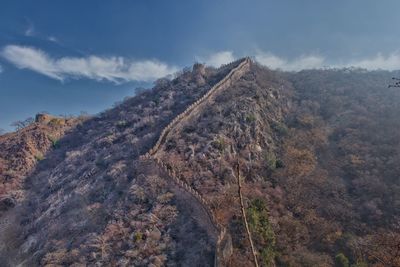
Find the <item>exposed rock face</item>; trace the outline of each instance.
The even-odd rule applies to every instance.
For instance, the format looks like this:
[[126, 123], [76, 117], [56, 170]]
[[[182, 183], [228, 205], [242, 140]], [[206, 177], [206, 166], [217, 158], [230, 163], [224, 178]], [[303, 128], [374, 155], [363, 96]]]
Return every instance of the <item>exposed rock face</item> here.
[[46, 124], [50, 122], [52, 118], [53, 120], [55, 117], [48, 114], [40, 113], [35, 116], [35, 122], [37, 123]]

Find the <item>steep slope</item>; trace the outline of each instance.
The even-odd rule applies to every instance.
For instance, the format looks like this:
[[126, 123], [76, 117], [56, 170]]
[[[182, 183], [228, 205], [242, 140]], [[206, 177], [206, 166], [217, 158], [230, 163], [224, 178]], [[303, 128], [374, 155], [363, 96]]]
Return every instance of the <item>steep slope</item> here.
[[244, 188], [246, 198], [250, 194], [254, 197], [263, 197], [268, 195], [262, 177], [268, 173], [268, 169], [265, 163], [261, 162], [270, 154], [274, 153], [278, 140], [278, 135], [272, 128], [279, 128], [290, 104], [288, 97], [292, 94], [290, 85], [273, 73], [256, 65], [250, 64], [250, 70], [246, 72], [235, 82], [229, 85], [226, 89], [218, 92], [204, 104], [204, 107], [189, 114], [177, 127], [173, 128], [161, 148], [156, 154], [179, 177], [206, 198], [217, 219], [233, 236], [234, 252], [229, 264], [233, 266], [249, 266], [252, 261], [242, 222], [237, 191], [238, 187], [234, 172], [235, 164], [239, 161], [246, 181]]
[[38, 162], [44, 159], [44, 155], [51, 149], [57, 148], [59, 139], [69, 130], [74, 127], [77, 123], [83, 119], [73, 118], [68, 119], [55, 117], [45, 114], [38, 114], [34, 122], [30, 125], [14, 133], [11, 133], [0, 136], [0, 214], [16, 204], [16, 202], [22, 200], [24, 196], [23, 186], [25, 177], [32, 172]]
[[[214, 242], [202, 225], [202, 219], [192, 218], [192, 211], [198, 208], [198, 202], [181, 200], [193, 197], [179, 191], [174, 184], [170, 186], [158, 171], [139, 159], [139, 155], [143, 154], [151, 148], [163, 127], [230, 72], [241, 62], [236, 62], [216, 70], [195, 64], [192, 72], [186, 71], [173, 81], [161, 80], [153, 90], [145, 92], [102, 114], [98, 117], [86, 121], [72, 132], [60, 140], [58, 149], [50, 152], [38, 166], [34, 174], [27, 179], [27, 186], [30, 192], [25, 203], [3, 220], [6, 226], [2, 228], [2, 258], [12, 266], [22, 263], [27, 266], [52, 264], [71, 265], [92, 265], [96, 264], [113, 265], [183, 265], [188, 262], [197, 262], [199, 266], [212, 265], [214, 261]], [[198, 217], [202, 218], [206, 217], [199, 211]], [[192, 238], [198, 241], [193, 244]]]
[[400, 93], [395, 89], [386, 89], [393, 73], [349, 70], [306, 71], [298, 73], [276, 73], [253, 64], [251, 70], [228, 88], [218, 94], [204, 108], [193, 113], [172, 130], [155, 156], [163, 161], [169, 169], [203, 196], [211, 206], [218, 221], [224, 225], [232, 235], [234, 253], [230, 262], [230, 266], [249, 266], [252, 262], [249, 243], [246, 237], [238, 197], [235, 167], [238, 162], [243, 179], [242, 184], [251, 231], [259, 254], [260, 265], [297, 266], [327, 266], [340, 265], [349, 262], [355, 266], [400, 266], [399, 192], [398, 166], [400, 125], [398, 121]]
[[245, 58], [218, 69], [208, 68], [198, 64], [171, 81], [161, 79], [153, 89], [142, 93], [93, 118], [84, 121], [59, 140], [57, 149], [50, 150], [26, 179], [26, 196], [24, 202], [5, 214], [0, 225], [0, 260], [9, 266], [159, 266], [254, 266], [244, 223], [238, 191], [238, 167], [244, 206], [260, 266], [346, 266], [346, 261], [355, 266], [400, 266], [400, 231], [398, 223], [400, 215], [399, 145], [400, 120], [400, 90], [385, 88], [393, 73], [355, 70], [317, 70], [288, 73], [269, 70]]
[[[299, 164], [281, 170], [275, 177], [289, 193], [286, 202], [297, 217], [302, 226], [302, 234], [307, 241], [298, 242], [299, 247], [305, 245], [316, 254], [325, 254], [339, 258], [348, 257], [350, 262], [361, 265], [367, 263], [371, 266], [400, 266], [400, 212], [400, 186], [398, 161], [399, 157], [399, 141], [400, 123], [398, 116], [400, 109], [400, 90], [386, 88], [392, 77], [399, 74], [381, 71], [369, 72], [361, 70], [336, 70], [324, 71], [305, 71], [288, 76], [296, 89], [296, 103], [292, 112], [287, 121], [290, 130], [283, 146], [284, 161]], [[313, 261], [312, 255], [306, 255], [305, 260]]]
[[183, 124], [193, 116], [197, 114], [212, 101], [215, 95], [228, 88], [242, 77], [250, 69], [251, 63], [250, 58], [245, 58], [221, 80], [199, 99], [180, 114], [165, 127], [161, 133], [156, 143], [142, 159], [153, 160], [159, 168], [164, 169], [168, 175], [175, 183], [183, 188], [194, 197], [207, 213], [209, 224], [208, 229], [213, 232], [215, 243], [215, 266], [223, 266], [228, 263], [232, 253], [231, 237], [224, 226], [219, 222], [214, 213], [210, 208], [210, 203], [202, 196], [197, 191], [197, 190], [185, 182], [174, 170], [171, 165], [167, 165], [166, 161], [160, 160], [156, 155], [168, 139], [170, 135], [180, 130]]

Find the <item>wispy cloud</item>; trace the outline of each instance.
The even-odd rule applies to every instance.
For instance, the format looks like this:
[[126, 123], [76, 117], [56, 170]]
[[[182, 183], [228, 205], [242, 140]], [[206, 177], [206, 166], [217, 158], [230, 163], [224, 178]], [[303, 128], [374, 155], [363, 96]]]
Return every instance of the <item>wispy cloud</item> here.
[[364, 59], [352, 61], [348, 62], [350, 63], [345, 64], [345, 66], [351, 66], [363, 68], [371, 70], [377, 69], [390, 70], [400, 70], [400, 53], [397, 51], [386, 56], [379, 52], [376, 56]]
[[[324, 66], [325, 58], [318, 56], [302, 56], [294, 60], [289, 61], [283, 58], [277, 56], [269, 52], [265, 52], [258, 50], [255, 56], [256, 61], [263, 65], [270, 67], [272, 69], [280, 69], [290, 71], [305, 69], [320, 68]], [[211, 54], [205, 57], [196, 57], [197, 61], [203, 62], [210, 66], [219, 67], [220, 65], [229, 63], [238, 58], [232, 51], [225, 50], [227, 51], [222, 51]]]
[[279, 69], [287, 71], [297, 71], [305, 69], [335, 68], [355, 67], [370, 70], [376, 70], [380, 69], [385, 70], [400, 70], [400, 52], [395, 52], [385, 56], [379, 52], [376, 56], [369, 57], [362, 59], [356, 59], [340, 62], [342, 63], [330, 63], [326, 58], [319, 55], [303, 55], [292, 60], [285, 59], [268, 52], [258, 51], [255, 56], [256, 61], [272, 69]]
[[59, 41], [56, 37], [52, 36], [51, 36], [47, 37], [47, 39], [48, 41], [58, 43]]
[[[322, 56], [313, 54], [307, 55], [301, 55], [292, 59], [288, 59], [283, 57], [280, 57], [270, 52], [265, 52], [261, 50], [256, 50], [254, 57], [257, 62], [272, 69], [278, 69], [286, 71], [298, 71], [306, 69], [337, 68], [355, 67], [370, 70], [376, 70], [380, 69], [385, 70], [400, 70], [400, 52], [398, 51], [384, 56], [382, 53], [378, 53], [374, 56], [358, 59], [348, 60], [337, 63], [333, 63]], [[219, 66], [233, 61], [238, 58], [233, 52], [228, 50], [226, 51], [217, 52], [205, 57], [196, 57], [197, 60], [205, 63], [211, 66], [219, 67]]]
[[226, 64], [231, 62], [235, 60], [235, 58], [232, 51], [221, 51], [212, 54], [205, 57], [196, 57], [196, 60], [206, 64], [207, 65], [215, 67], [218, 67], [222, 65], [222, 64]]
[[264, 65], [273, 69], [279, 69], [287, 71], [296, 71], [304, 69], [310, 69], [321, 68], [325, 65], [325, 60], [323, 57], [314, 55], [304, 56], [299, 57], [293, 60], [288, 60], [277, 56], [271, 53], [259, 52], [255, 56], [256, 61], [263, 65]]
[[30, 19], [26, 18], [25, 17], [26, 25], [26, 30], [24, 31], [24, 35], [27, 37], [36, 38], [49, 41], [50, 42], [56, 43], [60, 43], [60, 41], [56, 37], [51, 35], [47, 35], [37, 30], [34, 24]]
[[0, 66], [0, 73], [4, 72], [3, 71], [3, 68], [1, 64]]
[[63, 57], [55, 59], [42, 50], [31, 47], [12, 45], [8, 45], [2, 49], [1, 55], [12, 64], [21, 69], [28, 69], [61, 81], [70, 78], [76, 79], [83, 78], [93, 79], [99, 81], [109, 81], [117, 83], [132, 81], [150, 81], [172, 74], [177, 71], [177, 68], [155, 60], [150, 60], [136, 61], [128, 60], [122, 57], [102, 57], [93, 55], [85, 57]]
[[30, 37], [35, 35], [36, 34], [34, 26], [32, 22], [28, 20], [27, 21], [28, 25], [24, 33], [25, 36], [29, 36]]

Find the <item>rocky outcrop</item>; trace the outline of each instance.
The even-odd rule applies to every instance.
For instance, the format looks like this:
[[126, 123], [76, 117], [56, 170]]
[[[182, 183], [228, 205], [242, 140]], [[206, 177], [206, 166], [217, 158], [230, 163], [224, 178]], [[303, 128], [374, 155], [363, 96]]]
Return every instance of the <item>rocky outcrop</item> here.
[[48, 123], [53, 119], [57, 117], [55, 117], [45, 113], [38, 113], [35, 117], [35, 122], [38, 123], [44, 124]]

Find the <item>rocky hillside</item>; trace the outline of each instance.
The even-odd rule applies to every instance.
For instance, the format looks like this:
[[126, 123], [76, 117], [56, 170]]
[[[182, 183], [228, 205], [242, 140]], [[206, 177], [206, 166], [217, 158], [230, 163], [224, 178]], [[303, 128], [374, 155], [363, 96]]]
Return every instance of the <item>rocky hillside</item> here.
[[[215, 70], [196, 63], [191, 71], [186, 70], [173, 80], [159, 80], [154, 87], [93, 118], [65, 123], [69, 127], [49, 129], [51, 121], [34, 124], [18, 132], [0, 137], [0, 146], [8, 151], [2, 158], [4, 166], [0, 176], [5, 181], [18, 181], [17, 187], [4, 186], [3, 195], [11, 195], [16, 189], [26, 194], [15, 207], [9, 205], [0, 218], [0, 260], [6, 266], [250, 266], [256, 261], [260, 266], [400, 266], [400, 231], [398, 223], [400, 216], [399, 144], [400, 122], [397, 117], [400, 112], [400, 92], [394, 88], [386, 89], [393, 73], [352, 70], [318, 70], [289, 73], [271, 71], [245, 58]], [[27, 148], [22, 161], [18, 150], [10, 148], [22, 141]], [[42, 129], [43, 135], [36, 134], [35, 127]], [[5, 176], [18, 171], [18, 176]], [[29, 132], [30, 139], [22, 137]], [[42, 153], [38, 161], [38, 151]]]
[[25, 177], [31, 173], [39, 161], [43, 160], [50, 149], [56, 149], [60, 138], [80, 121], [80, 119], [74, 118], [60, 118], [44, 114], [37, 114], [35, 121], [28, 126], [16, 132], [0, 136], [0, 214], [20, 201], [24, 198], [24, 193], [23, 186]]

